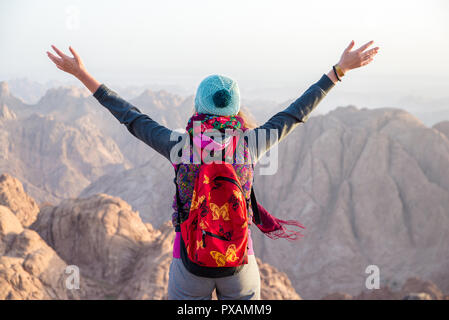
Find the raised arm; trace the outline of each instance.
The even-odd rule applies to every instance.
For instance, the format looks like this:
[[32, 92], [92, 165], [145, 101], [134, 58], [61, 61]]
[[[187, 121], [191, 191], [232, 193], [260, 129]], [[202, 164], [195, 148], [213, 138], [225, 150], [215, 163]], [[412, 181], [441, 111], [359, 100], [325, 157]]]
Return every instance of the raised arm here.
[[[256, 143], [250, 145], [253, 161], [256, 161], [275, 144], [279, 142], [283, 139], [295, 128], [301, 123], [304, 123], [308, 118], [310, 114], [319, 103], [336, 84], [339, 81], [335, 73], [339, 71], [332, 68], [327, 74], [323, 74], [319, 80], [308, 88], [304, 93], [284, 110], [279, 112], [272, 117], [264, 124], [254, 129]], [[372, 40], [355, 50], [351, 51], [354, 45], [354, 41], [353, 40], [343, 52], [337, 65], [341, 68], [340, 78], [350, 70], [369, 64], [373, 60], [379, 49], [378, 47], [365, 51], [373, 42]], [[274, 130], [276, 135], [270, 139], [270, 130]], [[258, 139], [263, 137], [267, 140], [264, 143]], [[260, 130], [265, 130], [265, 133], [261, 134]]]
[[49, 52], [46, 53], [59, 69], [71, 74], [77, 78], [90, 90], [93, 95], [103, 106], [107, 108], [118, 121], [126, 126], [130, 133], [154, 149], [165, 157], [170, 161], [170, 150], [178, 141], [170, 141], [173, 131], [158, 123], [147, 115], [142, 113], [139, 109], [123, 99], [116, 93], [103, 84], [98, 81], [88, 73], [80, 57], [72, 47], [68, 47], [74, 57], [67, 56], [54, 46], [52, 47], [59, 57], [56, 56]]

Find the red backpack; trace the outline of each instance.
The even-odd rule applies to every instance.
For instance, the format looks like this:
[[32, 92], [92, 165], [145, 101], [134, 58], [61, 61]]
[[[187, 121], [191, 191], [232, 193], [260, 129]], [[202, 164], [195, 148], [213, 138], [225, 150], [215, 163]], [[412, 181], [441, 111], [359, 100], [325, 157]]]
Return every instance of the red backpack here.
[[[201, 164], [195, 183], [190, 209], [186, 220], [180, 222], [181, 208], [177, 183], [176, 187], [176, 195], [178, 207], [178, 220], [181, 232], [181, 258], [186, 268], [192, 273], [199, 276], [216, 278], [232, 275], [238, 273], [244, 265], [248, 263], [248, 207], [250, 200], [246, 198], [233, 165], [228, 162]], [[251, 201], [255, 222], [260, 224], [260, 219], [253, 189], [251, 189]], [[177, 176], [178, 167], [176, 171]]]

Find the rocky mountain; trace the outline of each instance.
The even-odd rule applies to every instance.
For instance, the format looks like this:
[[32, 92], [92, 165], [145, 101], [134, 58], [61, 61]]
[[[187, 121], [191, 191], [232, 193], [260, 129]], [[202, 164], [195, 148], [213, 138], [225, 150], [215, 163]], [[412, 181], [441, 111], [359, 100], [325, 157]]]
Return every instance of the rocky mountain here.
[[13, 213], [23, 227], [28, 227], [36, 220], [39, 209], [37, 204], [34, 199], [27, 194], [24, 190], [22, 183], [18, 180], [12, 178], [9, 174], [4, 174], [0, 176], [0, 204], [4, 206]]
[[35, 231], [23, 227], [20, 222], [11, 210], [7, 206], [0, 205], [0, 299], [75, 299], [79, 297], [79, 292], [66, 290], [64, 286], [64, 276], [63, 272], [67, 266], [65, 262], [58, 257], [54, 250], [47, 245]]
[[431, 128], [433, 128], [437, 130], [443, 134], [449, 139], [449, 121], [443, 121], [436, 124]]
[[46, 91], [51, 88], [67, 85], [69, 83], [73, 83], [73, 80], [68, 80], [69, 82], [66, 81], [52, 80], [42, 83], [26, 78], [14, 78], [7, 81], [11, 93], [16, 97], [28, 104], [33, 104], [37, 103], [42, 96], [45, 95]]
[[0, 122], [0, 170], [16, 176], [23, 181], [26, 191], [40, 202], [47, 201], [57, 203], [63, 198], [76, 196], [80, 191], [101, 176], [111, 172], [120, 171], [129, 167], [126, 162], [124, 157], [116, 143], [110, 138], [103, 135], [95, 127], [89, 128], [72, 126], [64, 122], [58, 121], [51, 116], [44, 116], [34, 113], [25, 118], [4, 118]]
[[389, 286], [384, 286], [376, 290], [367, 290], [355, 296], [352, 296], [346, 293], [341, 292], [333, 293], [324, 297], [323, 300], [402, 300], [449, 300], [449, 295], [445, 295], [432, 281], [424, 281], [418, 278], [410, 278], [399, 288], [392, 288]]
[[[10, 173], [20, 178], [26, 190], [39, 202], [48, 202], [57, 203], [64, 198], [77, 196], [81, 190], [101, 176], [113, 172], [120, 172], [125, 169], [157, 162], [160, 156], [145, 144], [131, 135], [124, 125], [122, 125], [111, 115], [109, 111], [98, 103], [87, 90], [74, 87], [64, 87], [52, 88], [35, 104], [29, 105], [12, 95], [7, 82], [0, 83], [0, 170]], [[192, 111], [192, 97], [184, 98], [169, 93], [163, 90], [155, 91], [146, 90], [131, 102], [138, 106], [143, 112], [147, 111], [156, 119], [162, 123], [175, 128], [181, 127], [182, 119]]]
[[[75, 87], [60, 87], [49, 89], [43, 97], [34, 105], [29, 107], [26, 112], [20, 114], [24, 116], [34, 113], [52, 116], [56, 120], [71, 124], [76, 127], [80, 127], [95, 128], [104, 135], [113, 139], [132, 166], [136, 166], [141, 165], [151, 160], [154, 155], [158, 156], [154, 151], [145, 144], [131, 135], [124, 125], [120, 124], [105, 107], [102, 106], [90, 93], [87, 89]], [[177, 95], [171, 94], [164, 90], [152, 91], [147, 89], [142, 94], [128, 101], [136, 106], [144, 113], [150, 114], [152, 118], [167, 126], [174, 128], [182, 127], [181, 124], [184, 123], [187, 116], [192, 109], [193, 103], [193, 97], [184, 98]], [[110, 89], [115, 90], [112, 86]]]
[[[131, 204], [134, 209], [138, 211], [143, 221], [148, 222], [157, 228], [161, 227], [167, 220], [171, 218], [173, 196], [175, 192], [175, 186], [173, 182], [174, 172], [172, 165], [164, 158], [160, 157], [154, 157], [152, 161], [149, 161], [143, 165], [127, 170], [102, 176], [80, 192], [79, 197], [86, 197], [100, 193], [106, 193], [120, 198]], [[161, 214], [155, 214], [156, 212]]]
[[26, 194], [20, 181], [8, 174], [1, 174], [0, 179], [0, 300], [11, 299], [78, 299], [84, 296], [98, 295], [96, 284], [88, 279], [80, 279], [80, 290], [68, 290], [66, 284], [67, 279], [66, 272], [68, 265], [59, 256], [41, 237], [36, 231], [30, 229], [30, 225], [36, 220], [39, 210], [33, 198]]
[[[170, 222], [164, 223], [160, 229], [155, 229], [151, 224], [142, 222], [138, 212], [132, 210], [131, 206], [122, 199], [105, 194], [99, 194], [86, 198], [78, 198], [66, 199], [56, 206], [43, 205], [36, 214], [35, 201], [25, 193], [19, 180], [6, 173], [0, 176], [0, 299], [166, 299], [169, 267], [171, 261], [174, 232]], [[258, 259], [261, 273], [263, 299], [300, 299], [286, 275]], [[76, 266], [80, 273], [79, 289], [68, 287], [70, 272]], [[33, 217], [33, 223], [25, 228], [19, 217]]]
[[9, 86], [7, 82], [1, 80], [0, 85], [0, 106], [6, 105], [8, 108], [12, 108], [15, 112], [20, 112], [28, 108], [29, 106], [20, 99], [11, 94]]
[[[49, 201], [55, 203], [66, 197], [75, 197], [86, 186], [101, 176], [112, 171], [119, 172], [127, 168], [153, 161], [153, 157], [160, 157], [153, 150], [131, 135], [126, 128], [122, 125], [84, 89], [73, 87], [51, 88], [35, 105], [28, 105], [13, 96], [6, 82], [1, 82], [0, 90], [0, 169], [19, 177], [24, 184], [26, 190], [39, 202]], [[165, 111], [171, 108], [190, 109], [184, 106], [190, 101], [163, 91], [153, 92], [148, 90], [135, 99], [141, 109], [154, 108], [156, 118], [160, 114], [160, 122], [174, 126], [179, 120], [174, 116], [167, 116]], [[180, 112], [173, 112], [179, 117]]]
[[266, 239], [255, 233], [256, 253], [265, 261], [272, 264], [288, 275], [296, 289], [301, 292], [304, 298], [317, 298], [333, 291], [343, 291], [355, 296], [365, 289], [366, 269], [369, 265], [379, 266], [382, 284], [403, 283], [410, 277], [417, 277], [434, 282], [446, 292], [449, 288], [448, 276], [449, 260], [447, 249], [449, 242], [449, 140], [434, 129], [427, 127], [407, 112], [397, 109], [358, 110], [355, 106], [337, 109], [324, 116], [313, 117], [307, 123], [296, 130], [284, 141], [280, 143], [278, 153], [281, 157], [276, 176], [259, 176], [256, 180], [259, 199], [269, 210], [283, 218], [298, 219], [307, 227], [305, 237], [299, 242], [294, 244]]
[[17, 118], [16, 114], [7, 107], [6, 104], [2, 104], [1, 106], [0, 104], [0, 121], [3, 122], [10, 120], [13, 120]]

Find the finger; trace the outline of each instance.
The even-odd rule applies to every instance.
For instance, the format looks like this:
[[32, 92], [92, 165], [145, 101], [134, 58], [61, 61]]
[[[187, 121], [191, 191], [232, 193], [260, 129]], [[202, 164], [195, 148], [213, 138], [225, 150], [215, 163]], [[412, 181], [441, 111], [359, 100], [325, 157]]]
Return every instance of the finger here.
[[361, 48], [359, 48], [355, 51], [362, 52], [366, 49], [371, 45], [372, 45], [374, 41], [370, 41], [368, 42], [360, 47]]
[[361, 63], [361, 66], [364, 66], [368, 64], [374, 60], [374, 58], [369, 58], [371, 59], [366, 60]]
[[364, 58], [372, 56], [376, 54], [377, 54], [377, 53], [379, 49], [379, 47], [378, 47], [371, 49], [367, 51], [362, 54], [362, 58]]
[[68, 56], [66, 55], [61, 51], [53, 45], [52, 46], [52, 47], [57, 54], [62, 58], [68, 58]]
[[345, 52], [347, 52], [351, 50], [353, 48], [354, 44], [354, 40], [353, 39], [347, 47], [346, 46]]
[[76, 61], [79, 62], [81, 59], [78, 53], [70, 46], [69, 45], [69, 49], [70, 51], [73, 55]]
[[62, 64], [62, 59], [53, 55], [53, 54], [47, 51], [47, 54], [50, 59], [57, 65]]

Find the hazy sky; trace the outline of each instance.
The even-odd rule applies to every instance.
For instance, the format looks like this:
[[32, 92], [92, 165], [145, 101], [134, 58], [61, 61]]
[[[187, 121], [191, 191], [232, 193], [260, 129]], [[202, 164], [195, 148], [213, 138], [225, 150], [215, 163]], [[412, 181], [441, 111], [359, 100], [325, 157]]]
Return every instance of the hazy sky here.
[[435, 86], [434, 95], [449, 96], [449, 1], [441, 0], [334, 1], [240, 0], [214, 1], [199, 0], [135, 1], [68, 1], [0, 0], [0, 81], [22, 76], [42, 82], [52, 79], [65, 80], [71, 78], [50, 64], [45, 52], [52, 43], [66, 51], [70, 44], [80, 53], [89, 71], [102, 82], [126, 85], [154, 83], [182, 85], [192, 91], [206, 75], [219, 72], [236, 79], [239, 83], [242, 94], [255, 95], [266, 88], [268, 98], [273, 91], [273, 98], [292, 98], [307, 85], [315, 81], [338, 61], [342, 51], [353, 38], [357, 47], [372, 39], [381, 49], [374, 63], [364, 68], [355, 70], [340, 85], [340, 92], [359, 91], [393, 90], [411, 94], [428, 95]]

